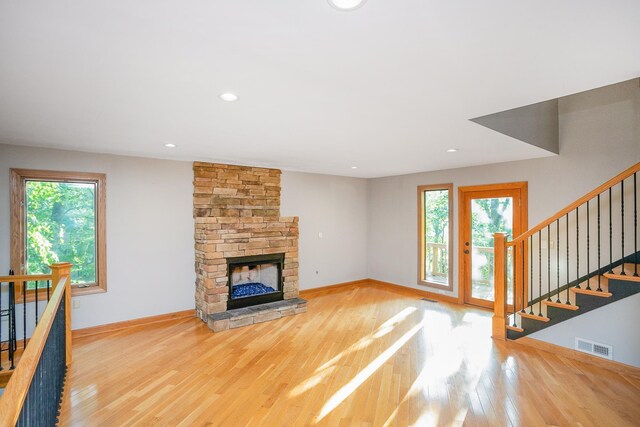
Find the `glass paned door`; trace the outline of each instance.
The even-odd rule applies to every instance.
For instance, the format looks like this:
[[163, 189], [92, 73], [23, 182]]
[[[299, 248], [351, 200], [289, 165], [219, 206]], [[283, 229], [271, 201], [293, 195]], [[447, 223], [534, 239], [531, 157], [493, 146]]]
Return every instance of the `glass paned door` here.
[[[465, 303], [476, 305], [493, 309], [494, 295], [494, 233], [505, 233], [508, 241], [526, 230], [526, 182], [472, 187], [460, 187], [460, 255], [461, 259], [460, 284]], [[507, 301], [513, 305], [513, 254], [508, 250], [507, 257]]]

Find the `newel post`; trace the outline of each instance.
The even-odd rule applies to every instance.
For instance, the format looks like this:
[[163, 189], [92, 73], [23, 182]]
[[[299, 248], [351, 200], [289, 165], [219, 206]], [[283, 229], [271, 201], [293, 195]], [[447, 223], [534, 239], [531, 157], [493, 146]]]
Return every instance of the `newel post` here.
[[494, 233], [494, 315], [492, 319], [492, 337], [495, 339], [506, 340], [506, 323], [507, 303], [506, 296], [507, 292], [506, 269], [506, 233]]
[[62, 278], [67, 277], [65, 285], [65, 321], [66, 329], [65, 333], [66, 345], [66, 366], [70, 365], [72, 361], [72, 344], [71, 321], [71, 278], [70, 278], [72, 263], [57, 263], [50, 265], [50, 267], [52, 274], [52, 288], [55, 289]]

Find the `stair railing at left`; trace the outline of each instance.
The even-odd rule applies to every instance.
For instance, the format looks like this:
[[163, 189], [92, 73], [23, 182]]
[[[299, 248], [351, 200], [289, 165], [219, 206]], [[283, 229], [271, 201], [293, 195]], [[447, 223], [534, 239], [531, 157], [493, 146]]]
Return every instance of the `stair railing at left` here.
[[[51, 264], [52, 273], [49, 278], [53, 286], [48, 292], [49, 299], [39, 320], [22, 353], [0, 399], [0, 427], [20, 425], [56, 425], [63, 389], [67, 366], [71, 363], [71, 320], [70, 315], [71, 303], [71, 281], [70, 276], [71, 264], [67, 263]], [[33, 281], [33, 276], [3, 276], [0, 280], [15, 284]], [[26, 334], [23, 343], [27, 341]]]

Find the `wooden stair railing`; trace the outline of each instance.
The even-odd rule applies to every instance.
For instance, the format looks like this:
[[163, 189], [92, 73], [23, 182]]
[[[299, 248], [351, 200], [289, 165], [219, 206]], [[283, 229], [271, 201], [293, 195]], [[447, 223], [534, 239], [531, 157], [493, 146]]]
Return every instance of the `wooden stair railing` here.
[[[50, 278], [53, 284], [53, 289], [46, 307], [15, 368], [0, 399], [0, 427], [20, 425], [55, 425], [63, 388], [66, 368], [72, 362], [71, 343], [71, 283], [70, 274], [71, 264], [67, 263], [52, 264]], [[24, 282], [34, 280], [34, 276], [1, 276], [0, 281]], [[47, 275], [42, 275], [42, 280], [46, 280]]]
[[[549, 322], [548, 311], [561, 310], [579, 312], [579, 306], [575, 303], [577, 294], [606, 298], [612, 295], [608, 290], [609, 277], [640, 283], [638, 240], [638, 175], [640, 163], [637, 163], [601, 185], [534, 227], [509, 241], [503, 233], [495, 233], [494, 280], [495, 300], [491, 334], [497, 339], [507, 339], [509, 334], [524, 332], [522, 322], [525, 318]], [[507, 301], [507, 275], [511, 275], [514, 285], [513, 300]], [[512, 255], [511, 270], [507, 269], [507, 257]]]

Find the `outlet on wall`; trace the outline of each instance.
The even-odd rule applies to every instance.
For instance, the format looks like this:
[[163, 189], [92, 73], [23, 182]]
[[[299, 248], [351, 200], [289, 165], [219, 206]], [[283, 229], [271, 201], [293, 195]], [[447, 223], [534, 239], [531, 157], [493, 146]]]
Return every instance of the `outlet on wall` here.
[[74, 299], [72, 304], [74, 309], [78, 309], [80, 306], [80, 301], [78, 299]]

